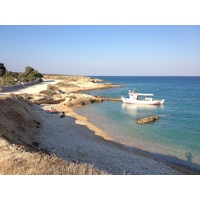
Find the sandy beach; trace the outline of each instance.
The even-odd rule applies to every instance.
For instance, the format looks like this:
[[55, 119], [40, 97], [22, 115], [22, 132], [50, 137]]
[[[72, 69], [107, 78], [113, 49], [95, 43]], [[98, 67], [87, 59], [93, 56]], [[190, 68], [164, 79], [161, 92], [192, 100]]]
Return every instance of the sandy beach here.
[[[176, 175], [184, 173], [168, 166], [164, 163], [158, 161], [147, 156], [131, 150], [121, 144], [111, 141], [107, 134], [90, 123], [83, 117], [76, 114], [71, 107], [66, 106], [65, 103], [53, 104], [45, 104], [35, 105], [33, 110], [31, 111], [40, 123], [42, 124], [35, 135], [35, 138], [39, 145], [36, 147], [41, 150], [57, 156], [69, 162], [76, 163], [85, 163], [93, 166], [98, 169], [110, 174], [115, 174], [119, 175], [126, 174], [150, 174], [155, 175], [160, 174]], [[49, 82], [48, 81], [25, 89], [19, 92], [30, 94], [37, 94], [46, 87]], [[60, 112], [57, 114], [50, 114], [45, 111], [51, 109], [52, 106]], [[65, 118], [60, 118], [60, 114], [63, 110], [66, 114]], [[57, 83], [58, 80], [52, 82]], [[83, 85], [87, 88], [86, 84]]]

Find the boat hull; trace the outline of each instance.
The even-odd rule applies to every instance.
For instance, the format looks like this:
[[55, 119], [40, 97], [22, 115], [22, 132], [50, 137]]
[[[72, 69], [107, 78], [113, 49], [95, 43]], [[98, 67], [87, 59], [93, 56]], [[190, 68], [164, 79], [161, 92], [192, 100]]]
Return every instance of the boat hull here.
[[129, 98], [127, 98], [121, 97], [121, 98], [123, 102], [123, 103], [130, 104], [145, 105], [163, 105], [164, 104], [164, 100], [153, 100], [149, 101], [143, 100], [133, 100]]

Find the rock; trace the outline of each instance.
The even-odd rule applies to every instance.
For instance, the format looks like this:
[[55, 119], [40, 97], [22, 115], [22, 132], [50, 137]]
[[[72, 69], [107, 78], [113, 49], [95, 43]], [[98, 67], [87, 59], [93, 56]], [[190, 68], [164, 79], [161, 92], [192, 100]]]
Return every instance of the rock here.
[[36, 104], [58, 104], [64, 101], [65, 101], [65, 97], [53, 97], [41, 96], [37, 95], [39, 96], [34, 96], [33, 100], [32, 98], [31, 101], [32, 102]]
[[147, 123], [154, 122], [154, 121], [159, 119], [159, 116], [156, 115], [156, 116], [145, 117], [138, 120], [137, 123], [139, 124], [143, 124]]
[[79, 94], [71, 93], [66, 99], [64, 102], [65, 106], [71, 107], [72, 106], [77, 106], [86, 105], [96, 102], [101, 102], [104, 100], [101, 98], [95, 97], [91, 95], [83, 94]]
[[97, 96], [95, 97], [106, 101], [113, 101], [120, 102], [123, 100], [120, 98], [113, 98], [101, 96]]

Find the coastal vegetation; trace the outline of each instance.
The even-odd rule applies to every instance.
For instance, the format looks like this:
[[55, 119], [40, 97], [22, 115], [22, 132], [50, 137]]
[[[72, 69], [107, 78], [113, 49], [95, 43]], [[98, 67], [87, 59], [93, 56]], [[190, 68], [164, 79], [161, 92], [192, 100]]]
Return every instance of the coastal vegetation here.
[[55, 85], [49, 84], [47, 86], [47, 90], [49, 90], [54, 91], [58, 89]]
[[18, 83], [19, 82], [27, 82], [32, 81], [43, 78], [43, 75], [37, 70], [29, 66], [26, 67], [24, 72], [20, 73], [21, 72], [16, 72], [8, 71], [3, 63], [0, 63], [0, 86], [10, 85], [14, 85]]

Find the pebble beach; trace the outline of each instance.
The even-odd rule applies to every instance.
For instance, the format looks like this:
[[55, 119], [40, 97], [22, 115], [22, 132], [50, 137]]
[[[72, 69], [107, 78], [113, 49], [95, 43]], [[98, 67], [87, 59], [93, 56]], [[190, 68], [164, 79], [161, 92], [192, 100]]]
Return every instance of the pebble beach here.
[[37, 111], [40, 117], [42, 122], [42, 126], [38, 140], [40, 144], [39, 148], [47, 150], [54, 153], [61, 158], [71, 162], [81, 162], [91, 164], [97, 168], [107, 172], [111, 174], [116, 174], [120, 175], [125, 174], [154, 174], [152, 175], [161, 174], [172, 174], [170, 175], [183, 174], [176, 170], [169, 167], [164, 164], [147, 157], [131, 152], [127, 151], [122, 145], [115, 143], [111, 141], [107, 138], [106, 133], [103, 133], [102, 131], [88, 123], [86, 119], [82, 118], [79, 116], [75, 116], [73, 110], [68, 110], [66, 117], [61, 119], [58, 114], [49, 114], [45, 112], [48, 107], [47, 105], [43, 107], [44, 111], [39, 108]]
[[[66, 102], [57, 104], [49, 104], [45, 103], [38, 105], [34, 105], [34, 114], [42, 124], [36, 136], [37, 140], [39, 144], [37, 148], [51, 154], [54, 154], [60, 158], [69, 162], [84, 163], [92, 165], [96, 168], [109, 174], [120, 175], [126, 174], [131, 175], [173, 175], [186, 174], [177, 169], [139, 152], [129, 149], [122, 144], [112, 141], [107, 134], [86, 120], [88, 119], [73, 112], [73, 106], [71, 107], [66, 106]], [[44, 89], [44, 83], [42, 84], [38, 84], [25, 89], [27, 94], [37, 94]], [[52, 106], [59, 111], [57, 114], [50, 114], [45, 111], [51, 109]], [[66, 115], [64, 118], [60, 118], [60, 114], [64, 111]], [[52, 83], [57, 83], [59, 79], [54, 79]], [[84, 83], [84, 91], [87, 87], [87, 83]], [[90, 90], [92, 87], [91, 82], [89, 84]], [[21, 94], [23, 94], [24, 90], [20, 90]], [[81, 87], [81, 84], [79, 84], [79, 91]], [[19, 95], [19, 91], [16, 91]]]

